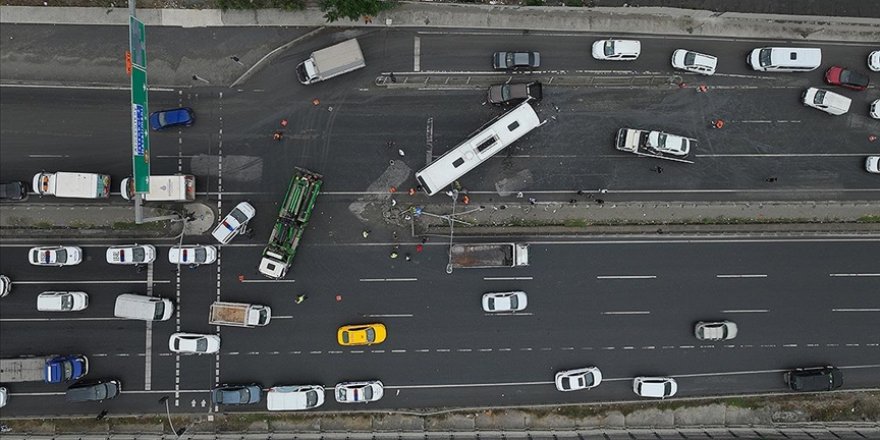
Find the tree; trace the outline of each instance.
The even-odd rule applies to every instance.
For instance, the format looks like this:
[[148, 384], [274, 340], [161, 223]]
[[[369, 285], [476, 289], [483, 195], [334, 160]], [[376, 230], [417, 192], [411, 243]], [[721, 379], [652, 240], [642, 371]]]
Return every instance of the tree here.
[[334, 22], [342, 18], [347, 18], [353, 21], [359, 20], [363, 17], [371, 17], [376, 15], [381, 11], [390, 9], [396, 6], [395, 1], [371, 0], [320, 0], [320, 9], [325, 13], [324, 17], [330, 22]]

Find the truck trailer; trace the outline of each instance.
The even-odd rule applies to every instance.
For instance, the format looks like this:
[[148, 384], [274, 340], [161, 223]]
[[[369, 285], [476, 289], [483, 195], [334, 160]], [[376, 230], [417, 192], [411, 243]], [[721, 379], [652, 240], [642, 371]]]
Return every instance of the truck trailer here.
[[41, 172], [33, 176], [33, 190], [40, 195], [51, 195], [64, 198], [78, 198], [89, 199], [108, 198], [110, 193], [110, 176], [105, 174], [73, 172], [58, 172], [53, 173]]
[[505, 243], [501, 244], [457, 244], [452, 246], [452, 268], [490, 268], [513, 267], [527, 266], [529, 264], [528, 255], [528, 244], [520, 243]]
[[[182, 202], [195, 200], [196, 195], [195, 180], [195, 175], [176, 174], [174, 175], [166, 175], [156, 176], [152, 175], [149, 177], [150, 189], [144, 196], [144, 201], [178, 201]], [[135, 195], [135, 190], [134, 179], [127, 177], [122, 180], [120, 187], [120, 192], [123, 198], [127, 200], [132, 200]]]
[[26, 357], [6, 359], [0, 359], [0, 383], [25, 382], [33, 382], [40, 381], [52, 384], [78, 380], [87, 374], [89, 365], [87, 357], [82, 355], [69, 355], [63, 356]]
[[271, 279], [279, 279], [284, 277], [293, 261], [297, 248], [308, 223], [322, 184], [322, 175], [303, 169], [297, 167], [279, 211], [279, 215], [271, 233], [267, 247], [264, 249], [259, 267], [259, 272]]
[[697, 140], [676, 135], [672, 135], [661, 131], [655, 131], [626, 128], [621, 128], [617, 134], [615, 142], [616, 149], [642, 156], [688, 163], [694, 163], [686, 158], [691, 148], [696, 146]]
[[242, 303], [224, 302], [214, 302], [211, 306], [209, 324], [214, 325], [222, 325], [244, 327], [266, 326], [271, 319], [271, 308], [267, 306], [261, 305]]
[[365, 61], [357, 39], [350, 39], [329, 47], [313, 52], [310, 57], [298, 65], [296, 69], [298, 79], [302, 84], [307, 85], [325, 80], [365, 67]]

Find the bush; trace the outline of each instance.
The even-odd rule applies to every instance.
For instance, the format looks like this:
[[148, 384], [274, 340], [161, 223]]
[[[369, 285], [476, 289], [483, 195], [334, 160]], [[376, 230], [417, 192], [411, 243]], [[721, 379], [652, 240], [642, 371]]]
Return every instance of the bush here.
[[529, 6], [544, 6], [544, 0], [526, 0], [526, 5]]
[[235, 9], [241, 10], [244, 9], [273, 9], [296, 10], [300, 10], [304, 8], [305, 4], [305, 0], [217, 0], [217, 4], [222, 10]]

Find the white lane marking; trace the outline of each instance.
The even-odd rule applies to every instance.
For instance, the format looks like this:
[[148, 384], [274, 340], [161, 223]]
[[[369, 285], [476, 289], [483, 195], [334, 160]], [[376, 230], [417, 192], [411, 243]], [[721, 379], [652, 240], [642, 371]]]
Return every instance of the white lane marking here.
[[654, 275], [633, 275], [629, 276], [619, 275], [601, 275], [596, 277], [599, 279], [654, 279], [658, 277]]
[[364, 315], [365, 317], [376, 318], [387, 318], [408, 317], [413, 317], [413, 314], [367, 314], [369, 315]]
[[420, 71], [420, 37], [415, 35], [414, 40], [414, 71], [416, 72]]
[[46, 154], [48, 155], [28, 155], [29, 158], [64, 158], [71, 157], [68, 155], [52, 155]]
[[721, 313], [768, 313], [770, 309], [754, 309], [750, 310], [746, 309], [742, 309], [736, 310], [722, 310]]
[[845, 308], [841, 309], [832, 309], [832, 312], [880, 312], [880, 308], [865, 308], [861, 309], [851, 308]]
[[42, 280], [38, 281], [22, 281], [16, 280], [13, 284], [30, 284], [34, 285], [47, 284], [149, 284], [169, 284], [171, 280], [119, 280], [101, 280], [87, 281], [83, 280], [75, 281], [65, 281], [61, 280], [57, 281]]
[[451, 384], [420, 385], [387, 386], [384, 388], [399, 389], [416, 389], [439, 388], [458, 388], [481, 387], [508, 386], [519, 386], [542, 385], [549, 385], [555, 383], [552, 381], [537, 381], [535, 382], [513, 382], [491, 383], [473, 383]]
[[[276, 280], [268, 279], [243, 279], [239, 282], [246, 283], [294, 283], [296, 280], [280, 279]], [[264, 246], [263, 244], [259, 246]]]
[[769, 275], [763, 274], [726, 274], [724, 275], [720, 274], [716, 274], [716, 278], [765, 278]]
[[144, 386], [147, 391], [151, 390], [152, 376], [152, 321], [146, 321], [145, 352], [145, 382]]
[[484, 277], [483, 279], [486, 281], [512, 281], [517, 280], [515, 281], [524, 280], [533, 280], [533, 277]]
[[833, 274], [829, 274], [829, 276], [834, 277], [880, 277], [880, 273], [831, 273]]
[[[867, 155], [863, 153], [787, 153], [789, 154], [781, 153], [744, 153], [740, 154], [728, 153], [726, 154], [696, 154], [697, 157], [861, 157]], [[747, 121], [738, 121], [741, 122], [749, 122]], [[784, 121], [776, 121], [780, 123]]]
[[603, 315], [646, 315], [652, 313], [649, 311], [615, 311], [611, 312], [602, 312]]
[[496, 312], [492, 313], [491, 312], [487, 312], [483, 314], [485, 315], [483, 316], [533, 316], [533, 312], [504, 312], [500, 313]]
[[363, 278], [358, 281], [365, 282], [402, 282], [417, 281], [417, 278]]
[[284, 315], [280, 316], [272, 315], [271, 319], [273, 320], [278, 319], [291, 319], [294, 317], [291, 315]]
[[125, 320], [125, 318], [109, 317], [99, 317], [95, 318], [6, 318], [0, 319], [0, 322], [61, 322], [68, 321], [72, 322], [79, 321], [102, 321]]
[[[2, 84], [0, 87], [19, 88], [53, 89], [84, 90], [99, 90], [122, 91], [130, 91], [131, 87], [109, 86], [68, 86], [44, 84]], [[153, 92], [172, 92], [176, 89], [170, 88], [166, 88], [148, 87], [148, 91]]]

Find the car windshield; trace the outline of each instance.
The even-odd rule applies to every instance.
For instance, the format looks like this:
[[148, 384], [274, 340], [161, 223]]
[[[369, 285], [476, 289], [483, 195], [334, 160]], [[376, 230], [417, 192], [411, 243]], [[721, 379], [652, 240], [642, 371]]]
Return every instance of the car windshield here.
[[234, 394], [238, 399], [239, 402], [248, 402], [249, 400], [249, 396], [250, 394], [248, 388], [244, 388], [240, 390], [237, 390]]
[[95, 396], [97, 400], [103, 400], [107, 397], [108, 393], [107, 387], [106, 384], [103, 384], [95, 386]]
[[667, 134], [665, 133], [660, 133], [658, 137], [658, 143], [660, 146], [664, 146], [666, 144], [667, 138]]
[[759, 64], [765, 67], [771, 65], [771, 59], [772, 49], [766, 48], [760, 50], [759, 55]]
[[[203, 248], [197, 248], [190, 251], [193, 253], [193, 255], [192, 260], [196, 262], [205, 262], [207, 259], [207, 251]], [[189, 252], [188, 250], [183, 251], [186, 252], [184, 253]]]
[[515, 54], [513, 53], [507, 53], [506, 56], [506, 60], [505, 60], [507, 65], [510, 66], [515, 64]]
[[[59, 263], [64, 263], [66, 262], [68, 257], [67, 252], [66, 250], [62, 249], [56, 251], [56, 261]], [[48, 251], [47, 254], [47, 260], [49, 259], [48, 255]]]
[[345, 343], [349, 343], [350, 341], [350, 333], [347, 331], [343, 331], [342, 334], [342, 341]]
[[363, 395], [363, 399], [366, 400], [371, 400], [373, 396], [373, 390], [371, 386], [367, 385], [360, 389]]
[[318, 400], [318, 396], [316, 391], [312, 390], [307, 392], [306, 393], [306, 398], [307, 404], [306, 402], [307, 407], [313, 407], [317, 404]]
[[670, 395], [672, 390], [672, 385], [670, 382], [666, 382], [664, 385], [664, 395]]
[[154, 318], [155, 320], [159, 320], [163, 317], [164, 313], [165, 306], [164, 302], [160, 301], [153, 304], [155, 304], [155, 309]]
[[365, 331], [367, 341], [370, 342], [374, 342], [376, 339], [376, 334], [374, 329], [372, 328], [367, 328]]
[[815, 95], [813, 100], [814, 104], [820, 105], [824, 102], [826, 93], [824, 90], [818, 90]]
[[180, 339], [175, 339], [173, 345], [173, 346], [175, 350], [179, 350], [180, 348]]
[[694, 65], [695, 64], [696, 54], [693, 52], [686, 52], [684, 59], [684, 64], [690, 66]]
[[503, 85], [501, 88], [501, 97], [502, 101], [506, 101], [510, 99], [511, 99], [511, 87], [508, 85]]
[[166, 125], [169, 123], [169, 119], [167, 116], [170, 114], [167, 112], [160, 112], [158, 113], [158, 117], [159, 125], [162, 126]]
[[140, 262], [145, 261], [145, 252], [143, 248], [133, 248], [132, 251], [132, 261], [135, 262]]
[[864, 76], [856, 72], [844, 69], [841, 73], [840, 78], [841, 83], [856, 85], [867, 85], [867, 77]]
[[606, 56], [611, 56], [615, 54], [614, 43], [613, 41], [606, 41], [604, 48], [604, 52]]
[[491, 310], [495, 310], [496, 306], [495, 305], [495, 298], [490, 297], [488, 300], [488, 309]]
[[236, 208], [229, 214], [238, 221], [238, 223], [242, 224], [246, 222], [247, 220], [247, 216], [240, 210]]
[[65, 294], [61, 296], [61, 309], [64, 310], [71, 310], [73, 307], [73, 298], [71, 294]]
[[583, 386], [593, 385], [594, 383], [594, 376], [588, 373], [578, 377], [578, 383], [579, 383]]
[[195, 350], [199, 352], [203, 352], [207, 351], [208, 346], [208, 342], [206, 338], [200, 338], [196, 340], [195, 349]]
[[512, 295], [508, 297], [510, 302], [510, 306], [512, 309], [516, 309], [518, 306], [518, 298], [516, 295]]

